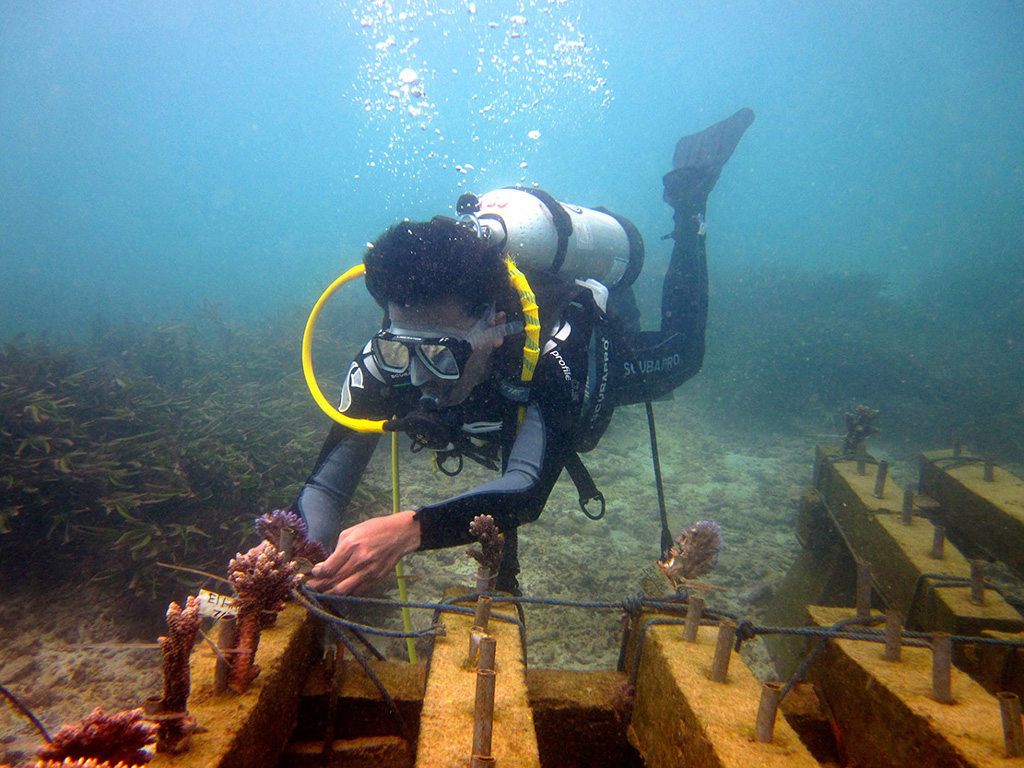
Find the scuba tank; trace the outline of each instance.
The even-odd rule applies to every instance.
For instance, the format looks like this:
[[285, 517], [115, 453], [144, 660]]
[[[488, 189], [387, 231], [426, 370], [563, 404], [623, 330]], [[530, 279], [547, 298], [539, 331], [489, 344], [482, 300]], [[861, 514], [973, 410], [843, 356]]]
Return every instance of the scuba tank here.
[[643, 267], [644, 249], [642, 238], [634, 225], [626, 219], [603, 209], [591, 209], [558, 202], [547, 193], [537, 189], [503, 188], [477, 197], [471, 194], [461, 195], [456, 206], [460, 222], [475, 228], [480, 237], [498, 247], [519, 266], [544, 271], [570, 281], [595, 279], [609, 288], [632, 285]]

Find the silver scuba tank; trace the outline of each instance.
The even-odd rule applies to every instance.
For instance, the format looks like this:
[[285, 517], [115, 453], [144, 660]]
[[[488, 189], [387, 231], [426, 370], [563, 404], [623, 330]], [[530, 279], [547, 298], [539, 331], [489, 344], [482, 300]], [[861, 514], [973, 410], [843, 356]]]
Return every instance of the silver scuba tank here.
[[638, 231], [627, 219], [610, 213], [559, 202], [540, 189], [504, 188], [489, 192], [479, 197], [463, 194], [457, 207], [459, 214], [473, 219], [481, 236], [502, 246], [504, 254], [512, 258], [519, 266], [542, 270], [569, 280], [594, 278], [609, 287], [631, 284], [639, 273], [644, 259], [643, 242]]

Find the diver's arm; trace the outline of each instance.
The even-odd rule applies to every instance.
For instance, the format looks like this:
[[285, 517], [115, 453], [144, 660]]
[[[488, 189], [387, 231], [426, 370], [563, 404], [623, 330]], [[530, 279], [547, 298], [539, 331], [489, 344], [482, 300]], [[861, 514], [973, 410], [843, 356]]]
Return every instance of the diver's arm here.
[[333, 552], [326, 560], [314, 567], [309, 585], [330, 594], [359, 594], [386, 576], [403, 556], [418, 549], [434, 549], [469, 541], [469, 524], [477, 514], [491, 514], [501, 530], [507, 531], [538, 516], [565, 462], [551, 453], [541, 408], [532, 404], [513, 448], [508, 468], [503, 476], [450, 500], [422, 508], [369, 519], [342, 531]]
[[[315, 466], [293, 506], [306, 522], [310, 538], [321, 542], [329, 551], [334, 547], [338, 536], [345, 524], [344, 513], [380, 438], [379, 433], [360, 433], [335, 422], [323, 446]], [[394, 412], [393, 393], [376, 370], [367, 344], [350, 366], [342, 388], [339, 410], [352, 418], [381, 419]]]
[[491, 515], [500, 529], [507, 530], [537, 519], [572, 450], [578, 424], [587, 368], [588, 349], [591, 327], [586, 311], [570, 314], [571, 321], [561, 326], [565, 337], [549, 343], [538, 363], [532, 389], [532, 400], [510, 453], [508, 465], [503, 475], [451, 499], [421, 507], [415, 518], [421, 522], [421, 549], [436, 549], [471, 541], [468, 531], [470, 522], [476, 515]]
[[373, 433], [359, 433], [335, 423], [328, 435], [315, 468], [307, 480], [294, 505], [294, 509], [300, 514], [307, 524], [310, 538], [324, 544], [329, 550], [333, 548], [343, 525], [343, 512], [347, 507], [372, 456], [380, 436]]
[[472, 541], [467, 529], [476, 515], [491, 514], [500, 530], [507, 530], [537, 519], [565, 463], [567, 435], [555, 435], [562, 430], [552, 429], [538, 405], [531, 405], [512, 450], [506, 472], [501, 476], [454, 498], [422, 507], [415, 514], [421, 525], [421, 549], [436, 549]]

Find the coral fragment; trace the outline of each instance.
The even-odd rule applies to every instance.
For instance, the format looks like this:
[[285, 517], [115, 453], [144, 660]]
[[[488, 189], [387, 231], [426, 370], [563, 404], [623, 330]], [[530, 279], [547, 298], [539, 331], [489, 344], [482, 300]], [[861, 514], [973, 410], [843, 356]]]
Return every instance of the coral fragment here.
[[145, 747], [154, 741], [156, 726], [145, 720], [142, 708], [107, 714], [98, 706], [89, 716], [77, 724], [65, 725], [53, 738], [50, 743], [36, 752], [41, 762], [49, 761], [57, 765], [86, 765], [89, 759], [95, 760], [98, 765], [120, 763], [131, 765], [142, 765], [151, 758]]
[[228, 682], [229, 686], [238, 693], [242, 693], [259, 673], [259, 667], [253, 663], [258, 645], [264, 612], [277, 612], [283, 609], [285, 598], [298, 584], [301, 578], [297, 571], [295, 563], [287, 561], [284, 553], [265, 540], [244, 554], [240, 553], [229, 563], [229, 579], [237, 593], [235, 600], [237, 615], [234, 646], [231, 663], [232, 670]]
[[667, 560], [658, 563], [663, 573], [677, 590], [689, 581], [710, 572], [716, 564], [718, 554], [723, 544], [720, 525], [711, 521], [701, 521], [683, 531], [671, 547]]

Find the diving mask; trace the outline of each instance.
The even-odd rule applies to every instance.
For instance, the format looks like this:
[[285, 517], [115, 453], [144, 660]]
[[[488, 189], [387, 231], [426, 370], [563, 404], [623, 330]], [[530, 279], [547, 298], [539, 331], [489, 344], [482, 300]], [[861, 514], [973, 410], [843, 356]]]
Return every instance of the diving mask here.
[[490, 325], [496, 313], [493, 302], [473, 327], [466, 334], [440, 332], [436, 333], [408, 330], [392, 325], [376, 334], [371, 343], [373, 358], [378, 368], [392, 377], [408, 374], [415, 358], [432, 376], [445, 381], [456, 381], [464, 374], [466, 365], [475, 350], [494, 343], [498, 339], [523, 330], [523, 323], [518, 322]]

